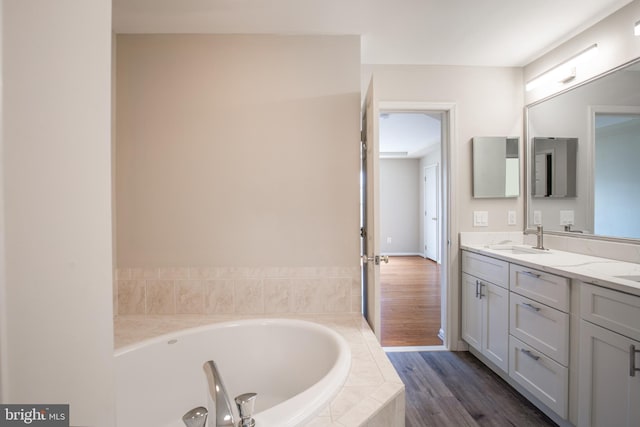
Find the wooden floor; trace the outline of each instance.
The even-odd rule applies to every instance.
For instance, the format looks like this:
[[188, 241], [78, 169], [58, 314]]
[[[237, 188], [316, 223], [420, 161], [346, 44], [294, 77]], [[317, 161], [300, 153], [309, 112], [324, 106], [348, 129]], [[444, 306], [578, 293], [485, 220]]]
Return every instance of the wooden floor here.
[[422, 346], [443, 345], [437, 335], [441, 326], [441, 313], [440, 308], [441, 302], [440, 267], [436, 262], [417, 256], [389, 257], [389, 264], [382, 264], [380, 269], [381, 283], [381, 346]]
[[437, 426], [510, 426], [524, 427], [557, 426], [554, 422], [547, 417], [499, 377], [468, 352], [400, 352], [387, 354], [405, 384], [406, 392], [406, 427]]

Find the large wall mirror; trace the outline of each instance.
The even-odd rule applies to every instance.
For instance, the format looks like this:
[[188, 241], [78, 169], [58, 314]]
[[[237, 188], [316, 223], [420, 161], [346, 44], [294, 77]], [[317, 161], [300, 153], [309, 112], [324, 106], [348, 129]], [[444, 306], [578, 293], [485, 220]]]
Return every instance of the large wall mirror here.
[[570, 235], [587, 235], [618, 239], [640, 239], [640, 220], [638, 214], [640, 207], [640, 59], [567, 91], [530, 105], [526, 107], [527, 228], [544, 225], [545, 231], [561, 232]]

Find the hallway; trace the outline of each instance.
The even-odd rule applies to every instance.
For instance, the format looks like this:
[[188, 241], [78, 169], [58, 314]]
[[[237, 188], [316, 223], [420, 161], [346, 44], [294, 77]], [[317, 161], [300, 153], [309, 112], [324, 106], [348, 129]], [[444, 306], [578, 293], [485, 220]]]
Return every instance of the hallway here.
[[381, 265], [380, 273], [381, 277], [381, 343], [383, 347], [398, 346], [424, 346], [443, 345], [437, 335], [441, 325], [441, 303], [440, 266], [434, 261], [417, 256], [399, 256], [389, 258], [389, 263]]

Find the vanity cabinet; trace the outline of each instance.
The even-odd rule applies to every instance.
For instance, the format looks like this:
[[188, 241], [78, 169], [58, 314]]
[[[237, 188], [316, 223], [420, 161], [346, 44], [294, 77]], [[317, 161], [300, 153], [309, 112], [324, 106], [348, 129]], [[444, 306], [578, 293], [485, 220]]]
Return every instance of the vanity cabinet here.
[[509, 344], [510, 352], [509, 375], [515, 381], [564, 419], [568, 417], [569, 357], [569, 302], [570, 286], [567, 278], [510, 263], [510, 273]]
[[508, 291], [507, 287], [508, 279], [508, 263], [503, 261], [469, 252], [463, 250], [462, 257], [462, 323], [461, 327], [462, 337], [468, 344], [480, 352], [504, 372], [508, 372]]
[[580, 347], [578, 409], [578, 426], [640, 426], [640, 297], [588, 284], [581, 284], [580, 303]]

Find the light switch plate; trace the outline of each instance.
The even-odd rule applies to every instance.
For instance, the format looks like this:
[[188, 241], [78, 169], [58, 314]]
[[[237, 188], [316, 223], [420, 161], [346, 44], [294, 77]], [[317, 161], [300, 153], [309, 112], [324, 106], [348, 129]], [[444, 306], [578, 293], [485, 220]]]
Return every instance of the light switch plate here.
[[486, 211], [474, 211], [473, 223], [474, 227], [487, 227], [488, 225], [488, 212]]
[[510, 210], [508, 212], [508, 225], [515, 225], [517, 224], [516, 211]]

